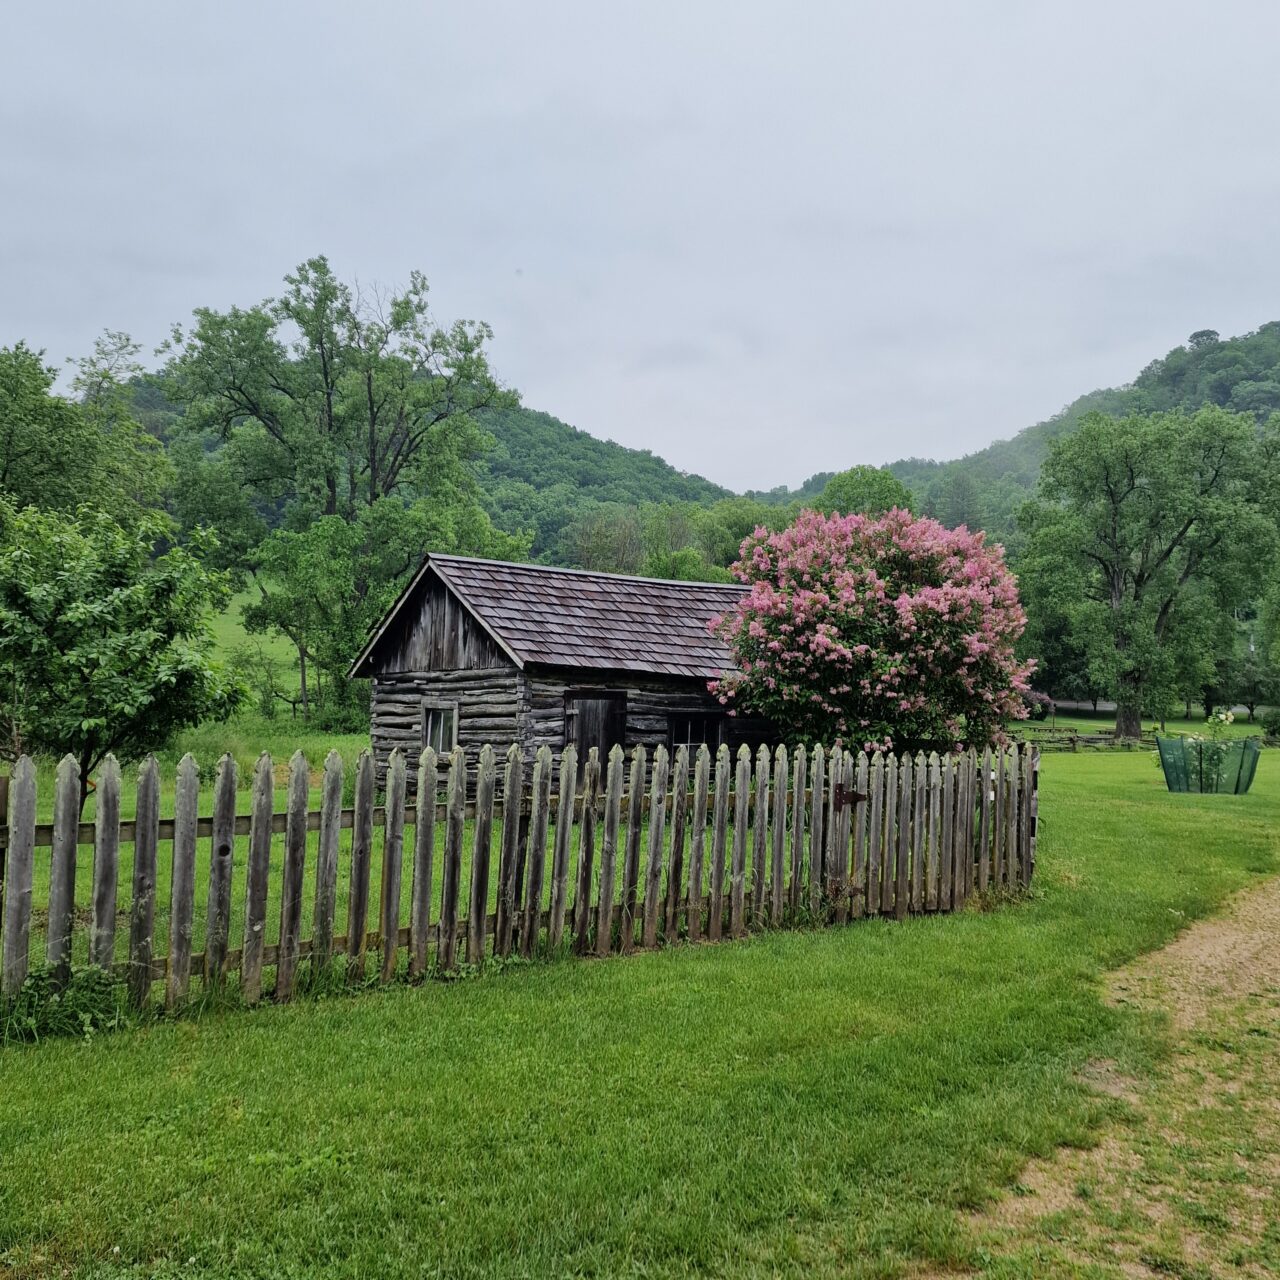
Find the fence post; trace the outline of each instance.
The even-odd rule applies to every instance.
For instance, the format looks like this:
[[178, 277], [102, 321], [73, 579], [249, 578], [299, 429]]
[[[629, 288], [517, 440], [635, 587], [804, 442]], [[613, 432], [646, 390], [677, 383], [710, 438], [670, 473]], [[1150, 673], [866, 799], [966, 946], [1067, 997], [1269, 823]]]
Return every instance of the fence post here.
[[265, 932], [267, 881], [269, 871], [274, 792], [273, 764], [270, 756], [264, 752], [259, 756], [254, 773], [250, 837], [246, 873], [245, 923], [241, 967], [241, 993], [247, 1003], [254, 1003], [260, 998]]
[[716, 760], [714, 805], [712, 839], [712, 854], [707, 936], [710, 941], [718, 941], [722, 936], [729, 798], [731, 770], [729, 748], [723, 742], [718, 749]]
[[674, 940], [678, 935], [679, 912], [684, 879], [685, 843], [687, 824], [689, 769], [688, 746], [683, 744], [676, 749], [671, 787], [672, 803], [671, 834], [671, 856], [668, 872], [665, 904], [664, 933], [667, 940]]
[[113, 966], [118, 882], [120, 787], [120, 768], [114, 756], [108, 753], [100, 766], [95, 801], [95, 832], [92, 895], [92, 919], [90, 935], [90, 963], [110, 972]]
[[629, 783], [628, 817], [623, 868], [620, 925], [620, 950], [622, 954], [629, 954], [635, 946], [635, 922], [641, 831], [643, 820], [643, 806], [647, 753], [642, 744], [633, 749]]
[[3, 932], [0, 938], [0, 997], [10, 999], [17, 995], [27, 975], [29, 959], [29, 941], [34, 855], [36, 804], [36, 782], [34, 765], [28, 757], [22, 755], [14, 765], [8, 819], [8, 842], [6, 876], [4, 883]]
[[541, 925], [541, 906], [544, 886], [550, 805], [550, 790], [552, 771], [552, 751], [545, 743], [536, 753], [533, 774], [532, 809], [527, 848], [527, 885], [520, 942], [521, 956], [529, 959], [536, 954]]
[[1012, 888], [1021, 882], [1020, 835], [1020, 771], [1021, 761], [1019, 752], [1016, 745], [1010, 753], [1008, 784], [1008, 819], [1006, 828], [1007, 848], [1006, 858], [1008, 887]]
[[793, 765], [793, 785], [790, 875], [788, 890], [788, 903], [793, 916], [799, 911], [802, 899], [804, 861], [805, 797], [807, 774], [807, 759], [805, 746], [801, 743], [796, 749]]
[[560, 947], [564, 933], [571, 841], [577, 773], [576, 749], [571, 743], [562, 751], [559, 779], [559, 788], [552, 870], [548, 928], [548, 951], [553, 953]]
[[882, 752], [878, 750], [873, 753], [870, 763], [868, 788], [869, 796], [869, 826], [867, 836], [867, 869], [866, 910], [869, 915], [878, 915], [881, 910], [882, 892], [881, 883], [884, 842], [884, 761]]
[[820, 743], [815, 746], [813, 755], [810, 808], [809, 837], [809, 903], [812, 916], [817, 920], [821, 907], [824, 870], [823, 863], [824, 854], [825, 762], [824, 749]]
[[691, 942], [698, 942], [702, 936], [702, 907], [706, 842], [706, 827], [707, 805], [710, 781], [710, 752], [707, 744], [702, 744], [696, 754], [692, 822], [686, 916], [688, 937]]
[[752, 915], [754, 927], [761, 928], [765, 920], [765, 890], [766, 868], [770, 823], [770, 756], [767, 746], [760, 744], [756, 757], [754, 811], [752, 821]]
[[171, 870], [168, 956], [165, 992], [166, 1007], [172, 1011], [186, 998], [189, 985], [194, 917], [196, 834], [200, 787], [199, 771], [193, 755], [186, 753], [179, 764], [175, 800], [175, 814]]
[[1040, 751], [1036, 748], [1031, 748], [1031, 783], [1027, 806], [1027, 857], [1025, 883], [1029, 888], [1034, 874], [1036, 855], [1036, 846], [1038, 819], [1038, 793], [1040, 762]]
[[461, 854], [464, 830], [467, 781], [465, 756], [461, 747], [455, 747], [451, 755], [447, 789], [447, 806], [442, 887], [442, 897], [437, 948], [437, 965], [443, 972], [451, 972], [456, 966], [458, 908], [461, 876]]
[[623, 751], [620, 745], [615, 744], [610, 751], [608, 759], [598, 895], [595, 951], [598, 956], [607, 956], [611, 948], [613, 909], [621, 796], [623, 784]]
[[785, 848], [789, 786], [788, 755], [785, 745], [778, 745], [774, 765], [774, 783], [772, 805], [772, 837], [769, 905], [771, 926], [778, 927], [782, 924], [785, 889]]
[[347, 980], [353, 980], [364, 977], [373, 837], [373, 817], [375, 782], [374, 760], [368, 750], [363, 750], [357, 759], [352, 836], [352, 857], [348, 908], [347, 953]]
[[336, 909], [336, 892], [344, 767], [342, 759], [335, 749], [326, 754], [323, 773], [319, 834], [317, 843], [316, 874], [311, 962], [312, 972], [317, 973], [327, 968], [332, 958], [334, 921]]
[[416, 816], [413, 875], [410, 906], [409, 973], [414, 978], [426, 972], [432, 899], [438, 765], [436, 753], [429, 745], [420, 753], [416, 797]]
[[941, 803], [941, 780], [939, 756], [936, 751], [929, 754], [928, 761], [928, 792], [926, 893], [925, 910], [934, 911], [939, 909], [939, 885], [941, 829], [940, 819]]
[[152, 968], [159, 817], [159, 770], [155, 755], [149, 755], [143, 765], [139, 777], [137, 790], [129, 961], [129, 995], [132, 1004], [139, 1009], [147, 1003], [152, 979]]
[[924, 864], [926, 853], [927, 819], [927, 761], [922, 751], [918, 751], [913, 763], [914, 781], [915, 788], [913, 804], [910, 905], [910, 911], [919, 912], [924, 909]]
[[749, 748], [744, 744], [738, 750], [735, 789], [735, 803], [730, 888], [730, 936], [737, 938], [745, 932], [744, 912], [745, 868], [751, 781], [751, 756]]
[[582, 800], [578, 847], [578, 860], [573, 911], [574, 948], [578, 954], [585, 954], [588, 949], [592, 911], [596, 825], [597, 817], [596, 808], [599, 797], [600, 764], [598, 748], [592, 747], [589, 751], [583, 777]]
[[495, 914], [495, 932], [494, 951], [497, 956], [504, 957], [510, 954], [513, 941], [519, 840], [521, 832], [521, 813], [524, 797], [524, 760], [520, 746], [514, 741], [508, 750], [504, 784], [497, 898]]
[[486, 744], [482, 749], [479, 757], [476, 792], [474, 838], [471, 871], [471, 891], [468, 913], [467, 962], [478, 967], [483, 964], [487, 927], [487, 909], [489, 876], [492, 853], [492, 820], [496, 779], [496, 762], [492, 747]]
[[49, 908], [46, 943], [46, 959], [56, 986], [65, 986], [70, 977], [80, 795], [80, 772], [76, 759], [68, 753], [59, 763], [56, 776], [54, 827], [50, 858]]
[[669, 761], [666, 748], [660, 744], [655, 751], [650, 788], [649, 843], [645, 880], [642, 933], [642, 945], [647, 948], [655, 947], [657, 943], [662, 871], [665, 840], [666, 796]]
[[896, 918], [900, 921], [905, 920], [909, 907], [909, 892], [908, 869], [912, 825], [911, 818], [911, 808], [913, 793], [913, 776], [912, 761], [909, 754], [903, 753], [899, 767], [898, 831], [896, 857], [896, 870], [894, 890], [894, 907]]
[[[224, 754], [219, 764], [215, 785], [213, 810], [206, 923], [204, 981], [207, 989], [220, 986], [224, 977], [228, 946], [234, 861], [234, 846], [236, 811], [237, 766], [231, 754]], [[317, 930], [319, 926], [319, 916], [317, 912]]]
[[954, 870], [955, 856], [954, 845], [955, 825], [954, 820], [955, 798], [955, 757], [949, 752], [942, 757], [942, 825], [941, 848], [941, 874], [938, 910], [950, 911], [954, 904]]
[[380, 902], [380, 927], [382, 951], [381, 980], [385, 983], [394, 978], [399, 944], [400, 901], [402, 894], [405, 806], [407, 778], [406, 760], [402, 751], [398, 747], [391, 752], [387, 775], [382, 876]]

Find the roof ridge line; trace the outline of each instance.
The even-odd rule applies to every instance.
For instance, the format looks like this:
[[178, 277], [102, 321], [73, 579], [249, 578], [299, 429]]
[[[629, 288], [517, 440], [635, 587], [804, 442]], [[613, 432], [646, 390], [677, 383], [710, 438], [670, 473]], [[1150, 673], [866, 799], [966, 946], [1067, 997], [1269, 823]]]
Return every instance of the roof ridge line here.
[[448, 561], [532, 570], [555, 575], [570, 575], [610, 581], [619, 581], [653, 585], [664, 585], [690, 589], [707, 587], [745, 591], [750, 590], [743, 583], [666, 579], [547, 565], [530, 562], [515, 562], [446, 553], [426, 553], [429, 562]]

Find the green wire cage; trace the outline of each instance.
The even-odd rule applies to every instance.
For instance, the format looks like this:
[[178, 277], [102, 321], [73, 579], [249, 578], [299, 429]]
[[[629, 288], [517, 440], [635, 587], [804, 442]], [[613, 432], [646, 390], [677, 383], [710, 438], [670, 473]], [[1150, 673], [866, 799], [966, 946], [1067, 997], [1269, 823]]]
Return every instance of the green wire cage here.
[[1157, 737], [1157, 748], [1169, 792], [1190, 792], [1232, 794], [1245, 794], [1253, 782], [1261, 747], [1257, 738], [1237, 739], [1229, 742], [1183, 738]]

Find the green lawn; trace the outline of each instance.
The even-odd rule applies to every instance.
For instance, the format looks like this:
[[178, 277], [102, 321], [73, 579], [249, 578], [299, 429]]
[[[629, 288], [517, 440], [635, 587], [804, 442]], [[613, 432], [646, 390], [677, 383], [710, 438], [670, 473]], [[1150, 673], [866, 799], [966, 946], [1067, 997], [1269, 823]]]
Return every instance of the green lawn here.
[[0, 1052], [0, 1263], [11, 1274], [242, 1276], [895, 1275], [917, 1258], [956, 1267], [981, 1263], [957, 1210], [983, 1203], [1013, 1181], [1027, 1156], [1084, 1142], [1116, 1104], [1075, 1082], [1086, 1061], [1107, 1056], [1142, 1074], [1165, 1046], [1160, 1026], [1102, 1003], [1099, 974], [1162, 942], [1233, 890], [1277, 869], [1280, 768], [1268, 752], [1248, 797], [1170, 796], [1144, 753], [1045, 757], [1037, 887], [1032, 900], [985, 912], [762, 936], [740, 944], [678, 948], [629, 958], [510, 967], [484, 978], [154, 1024], [81, 1043], [64, 1039]]
[[[1114, 730], [1115, 713], [1100, 712], [1096, 714], [1072, 710], [1060, 712], [1051, 720], [1030, 721], [1013, 727], [1015, 732], [1030, 730], [1033, 736], [1036, 731], [1053, 732], [1075, 731], [1084, 734], [1109, 734]], [[1159, 732], [1173, 736], [1184, 734], [1202, 734], [1206, 732], [1205, 717], [1193, 715], [1190, 719], [1179, 717], [1166, 719], [1162, 730], [1158, 719], [1145, 714], [1142, 720], [1144, 732]], [[1235, 737], [1262, 736], [1264, 731], [1260, 722], [1262, 713], [1259, 709], [1254, 722], [1249, 722], [1244, 713], [1238, 714], [1233, 723], [1225, 728], [1225, 735]]]

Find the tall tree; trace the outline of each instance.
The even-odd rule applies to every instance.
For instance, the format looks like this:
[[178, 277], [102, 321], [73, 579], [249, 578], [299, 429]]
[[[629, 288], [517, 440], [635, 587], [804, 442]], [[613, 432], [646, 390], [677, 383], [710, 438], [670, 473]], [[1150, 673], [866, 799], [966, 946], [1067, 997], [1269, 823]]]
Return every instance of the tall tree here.
[[79, 504], [91, 504], [124, 515], [154, 507], [160, 500], [168, 478], [168, 464], [158, 443], [131, 416], [124, 382], [136, 367], [132, 362], [138, 349], [125, 334], [109, 333], [95, 343], [94, 354], [79, 362], [71, 385], [76, 398], [63, 397], [53, 390], [58, 371], [23, 343], [0, 349], [0, 495], [16, 508], [32, 505], [48, 510], [73, 511]]
[[362, 291], [337, 280], [326, 258], [317, 256], [286, 277], [283, 296], [244, 310], [197, 310], [191, 331], [174, 328], [165, 374], [167, 394], [184, 407], [183, 430], [210, 433], [263, 504], [280, 501], [309, 514], [353, 518], [358, 507], [389, 497], [413, 498], [450, 486], [475, 489], [468, 464], [487, 443], [474, 415], [485, 409], [513, 405], [516, 398], [500, 387], [489, 369], [485, 347], [492, 335], [487, 325], [459, 320], [444, 328], [430, 318], [426, 278], [415, 271], [403, 291]]
[[1199, 587], [1220, 613], [1244, 601], [1256, 588], [1256, 566], [1273, 553], [1277, 531], [1269, 508], [1276, 483], [1277, 429], [1274, 423], [1261, 432], [1252, 417], [1207, 407], [1192, 415], [1174, 412], [1114, 419], [1090, 414], [1075, 433], [1055, 440], [1041, 474], [1038, 497], [1024, 509], [1023, 520], [1030, 542], [1025, 573], [1056, 576], [1058, 598], [1064, 600], [1073, 631], [1087, 647], [1090, 675], [1117, 702], [1116, 736], [1129, 738], [1140, 735], [1142, 707], [1169, 700], [1176, 675], [1172, 639]]
[[909, 510], [913, 501], [911, 492], [887, 468], [878, 468], [867, 465], [857, 465], [831, 477], [813, 506], [825, 514], [851, 515], [856, 514], [880, 515], [894, 508]]
[[110, 750], [133, 758], [161, 745], [174, 730], [230, 714], [243, 696], [239, 684], [210, 660], [210, 615], [225, 605], [230, 590], [226, 575], [206, 567], [207, 534], [188, 548], [167, 545], [170, 523], [158, 513], [145, 514], [127, 526], [87, 507], [70, 516], [29, 506], [20, 511], [0, 500], [0, 752], [74, 754], [84, 780]]

